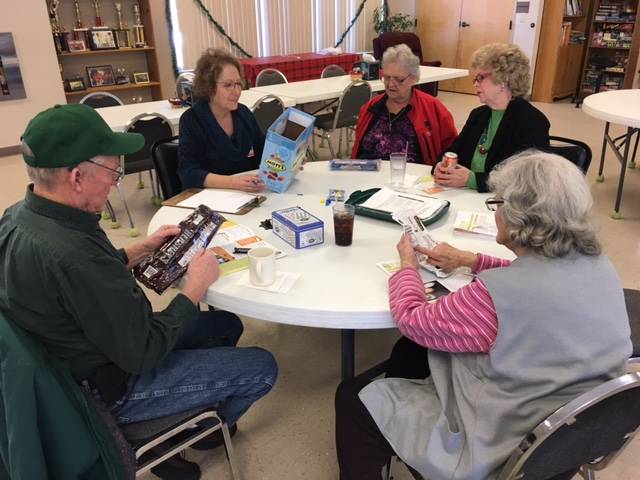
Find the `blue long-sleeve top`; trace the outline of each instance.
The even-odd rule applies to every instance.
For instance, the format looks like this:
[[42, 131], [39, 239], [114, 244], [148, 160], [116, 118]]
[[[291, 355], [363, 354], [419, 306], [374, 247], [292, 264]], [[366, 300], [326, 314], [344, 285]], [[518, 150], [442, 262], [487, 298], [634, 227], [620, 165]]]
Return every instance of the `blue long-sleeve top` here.
[[244, 104], [239, 104], [237, 110], [232, 111], [233, 134], [229, 137], [212, 114], [208, 101], [201, 101], [196, 103], [181, 116], [179, 128], [179, 159], [178, 172], [183, 188], [203, 188], [206, 176], [210, 173], [226, 175], [257, 169], [261, 158], [265, 139], [251, 111]]

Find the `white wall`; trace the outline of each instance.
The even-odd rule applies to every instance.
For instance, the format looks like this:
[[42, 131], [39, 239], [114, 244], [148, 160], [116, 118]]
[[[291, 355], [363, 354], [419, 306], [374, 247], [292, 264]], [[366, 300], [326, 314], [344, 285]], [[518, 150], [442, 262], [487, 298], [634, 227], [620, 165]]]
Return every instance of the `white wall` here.
[[[392, 14], [400, 13], [404, 14], [408, 14], [415, 17], [416, 13], [416, 0], [388, 0], [389, 8]], [[378, 0], [373, 0], [374, 3], [378, 4], [382, 3]]]
[[18, 59], [26, 93], [26, 99], [0, 102], [0, 149], [18, 145], [28, 121], [40, 111], [57, 103], [66, 103], [48, 17], [45, 0], [28, 0], [16, 1], [2, 0], [3, 8], [0, 17], [0, 32], [12, 32]]

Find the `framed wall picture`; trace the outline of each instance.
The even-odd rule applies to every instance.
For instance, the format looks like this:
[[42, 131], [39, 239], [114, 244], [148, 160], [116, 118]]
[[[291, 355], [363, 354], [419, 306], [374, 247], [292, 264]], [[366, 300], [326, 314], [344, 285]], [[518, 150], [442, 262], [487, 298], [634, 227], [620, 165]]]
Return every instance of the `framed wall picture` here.
[[141, 84], [150, 83], [149, 73], [147, 72], [134, 72], [133, 75], [134, 83], [137, 84]]
[[73, 78], [67, 79], [64, 82], [65, 91], [72, 92], [86, 90], [84, 79], [80, 77]]
[[0, 101], [21, 99], [26, 97], [26, 94], [16, 53], [12, 33], [8, 32], [0, 32]]
[[115, 77], [113, 69], [111, 65], [105, 65], [101, 66], [90, 66], [86, 67], [90, 87], [97, 87], [114, 85], [116, 84]]
[[116, 38], [113, 29], [95, 29], [89, 31], [89, 36], [92, 50], [100, 50], [117, 49]]
[[76, 52], [85, 51], [87, 50], [86, 45], [84, 40], [69, 40], [68, 43], [68, 50], [71, 52]]

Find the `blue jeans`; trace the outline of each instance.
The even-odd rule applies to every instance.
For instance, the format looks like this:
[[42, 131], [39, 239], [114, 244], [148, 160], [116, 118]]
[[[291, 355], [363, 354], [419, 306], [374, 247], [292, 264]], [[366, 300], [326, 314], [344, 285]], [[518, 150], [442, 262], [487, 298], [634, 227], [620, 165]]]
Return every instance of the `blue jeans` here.
[[241, 348], [235, 346], [243, 331], [242, 323], [236, 315], [222, 311], [201, 312], [198, 319], [188, 326], [172, 350], [156, 369], [130, 377], [126, 395], [111, 407], [111, 412], [119, 424], [133, 423], [175, 414], [200, 407], [214, 406], [229, 425], [234, 424], [248, 409], [252, 404], [270, 391], [277, 377], [277, 364], [272, 354], [263, 349], [255, 347]]

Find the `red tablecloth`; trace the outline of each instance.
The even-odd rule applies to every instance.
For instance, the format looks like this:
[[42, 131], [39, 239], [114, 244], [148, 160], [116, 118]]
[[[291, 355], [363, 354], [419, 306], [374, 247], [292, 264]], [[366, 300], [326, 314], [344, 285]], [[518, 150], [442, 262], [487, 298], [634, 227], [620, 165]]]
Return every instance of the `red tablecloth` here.
[[282, 56], [259, 57], [240, 60], [244, 69], [244, 74], [251, 87], [255, 87], [255, 79], [260, 71], [267, 68], [274, 68], [280, 70], [286, 77], [289, 82], [307, 80], [320, 78], [321, 73], [325, 66], [332, 64], [336, 64], [340, 66], [348, 73], [355, 62], [359, 61], [360, 57], [358, 54], [354, 54], [348, 53], [336, 55], [326, 55], [315, 53], [301, 53]]

